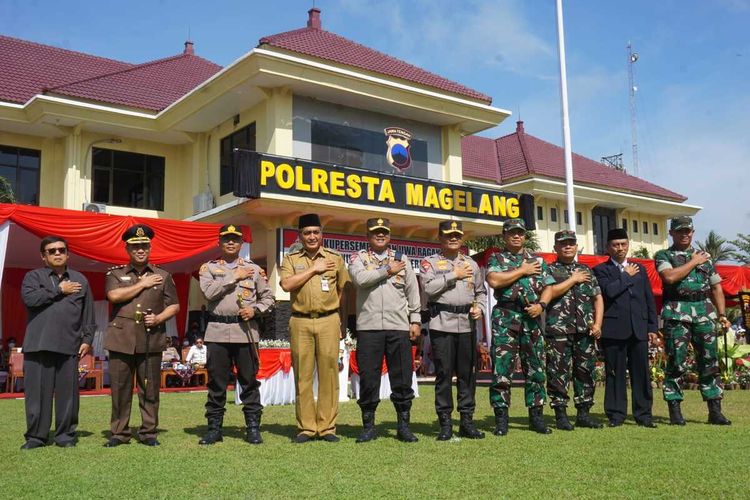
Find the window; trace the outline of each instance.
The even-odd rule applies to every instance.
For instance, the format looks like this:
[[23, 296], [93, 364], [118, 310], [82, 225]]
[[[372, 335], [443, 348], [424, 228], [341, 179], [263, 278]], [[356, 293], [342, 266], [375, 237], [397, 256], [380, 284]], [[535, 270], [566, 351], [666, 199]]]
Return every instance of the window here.
[[568, 211], [566, 208], [564, 211], [564, 223], [567, 224], [569, 223]]
[[537, 214], [536, 219], [540, 221], [544, 220], [544, 210], [542, 206], [537, 206]]
[[240, 148], [255, 151], [256, 145], [256, 125], [253, 123], [245, 127], [232, 133], [221, 140], [220, 151], [220, 195], [224, 195], [233, 191], [234, 167], [234, 157], [233, 152], [234, 148]]
[[657, 223], [653, 223], [652, 227], [654, 236], [659, 234], [658, 230], [658, 226], [659, 227]]
[[624, 217], [621, 222], [621, 228], [627, 230], [628, 226], [626, 217], [625, 219]]
[[642, 224], [642, 233], [644, 234], [648, 234], [648, 223], [647, 221], [643, 221]]
[[582, 220], [582, 212], [578, 211], [576, 213], [576, 224], [579, 225], [583, 225]]
[[550, 208], [550, 221], [553, 222], [557, 222], [558, 217], [557, 216], [557, 209], [553, 207], [554, 208]]
[[[311, 120], [311, 138], [312, 160], [336, 164], [346, 167], [353, 167], [389, 173], [396, 173], [395, 169], [385, 160], [388, 148], [383, 130], [374, 131], [338, 124]], [[426, 141], [413, 138], [410, 141], [410, 150], [411, 164], [405, 171], [406, 175], [413, 177], [428, 178], [428, 149]]]
[[633, 233], [638, 233], [638, 221], [636, 220], [632, 220], [632, 229]]
[[0, 176], [7, 180], [12, 190], [16, 203], [31, 205], [39, 205], [39, 178], [41, 151], [0, 145]]
[[92, 155], [93, 178], [92, 183], [92, 198], [94, 202], [118, 206], [159, 210], [164, 210], [164, 195], [165, 161], [163, 157], [97, 148], [93, 148]]

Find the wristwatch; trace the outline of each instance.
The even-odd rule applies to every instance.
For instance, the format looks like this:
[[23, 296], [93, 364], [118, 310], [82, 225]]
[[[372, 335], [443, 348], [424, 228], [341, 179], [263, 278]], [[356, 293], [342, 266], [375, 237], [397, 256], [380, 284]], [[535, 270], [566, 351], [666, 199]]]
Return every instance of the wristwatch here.
[[543, 309], [541, 310], [546, 310], [548, 305], [546, 302], [540, 301], [539, 300], [538, 305]]

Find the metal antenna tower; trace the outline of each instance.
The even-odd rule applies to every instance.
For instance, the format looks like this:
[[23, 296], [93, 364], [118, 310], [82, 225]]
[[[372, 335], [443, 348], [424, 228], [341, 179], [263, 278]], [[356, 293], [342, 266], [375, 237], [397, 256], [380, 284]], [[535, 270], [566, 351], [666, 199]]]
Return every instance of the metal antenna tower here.
[[631, 124], [632, 154], [633, 171], [635, 176], [639, 175], [638, 149], [637, 138], [637, 126], [636, 103], [635, 94], [638, 90], [634, 80], [634, 65], [639, 57], [637, 53], [633, 52], [630, 40], [627, 46], [627, 54], [629, 93], [630, 116]]

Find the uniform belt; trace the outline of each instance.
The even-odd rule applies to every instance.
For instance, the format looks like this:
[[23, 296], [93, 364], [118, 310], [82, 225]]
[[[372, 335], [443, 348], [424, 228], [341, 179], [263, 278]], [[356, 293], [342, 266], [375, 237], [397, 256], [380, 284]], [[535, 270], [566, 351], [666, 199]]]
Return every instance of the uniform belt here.
[[664, 301], [670, 301], [693, 302], [702, 302], [708, 299], [708, 295], [704, 292], [692, 292], [694, 293], [682, 294], [669, 294], [664, 297]]
[[519, 305], [514, 302], [508, 301], [498, 301], [497, 304], [498, 307], [504, 309], [511, 310], [517, 312], [525, 312], [525, 310]]
[[208, 321], [211, 322], [229, 324], [240, 323], [243, 321], [241, 317], [237, 315], [222, 315], [208, 314]]
[[462, 314], [469, 313], [472, 305], [451, 305], [433, 302], [429, 302], [428, 306], [431, 315], [435, 316], [440, 312], [448, 312], [458, 314]]
[[291, 312], [291, 316], [295, 317], [306, 318], [317, 319], [317, 318], [329, 316], [333, 314], [338, 313], [338, 309], [334, 309], [334, 310], [322, 312], [303, 313], [297, 312]]

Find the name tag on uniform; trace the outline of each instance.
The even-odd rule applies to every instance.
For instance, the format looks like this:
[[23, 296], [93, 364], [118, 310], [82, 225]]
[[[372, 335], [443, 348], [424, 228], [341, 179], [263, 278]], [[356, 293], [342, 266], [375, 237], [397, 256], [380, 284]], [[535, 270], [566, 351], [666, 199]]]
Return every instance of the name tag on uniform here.
[[325, 292], [329, 292], [330, 290], [329, 282], [328, 278], [321, 278], [321, 290]]

